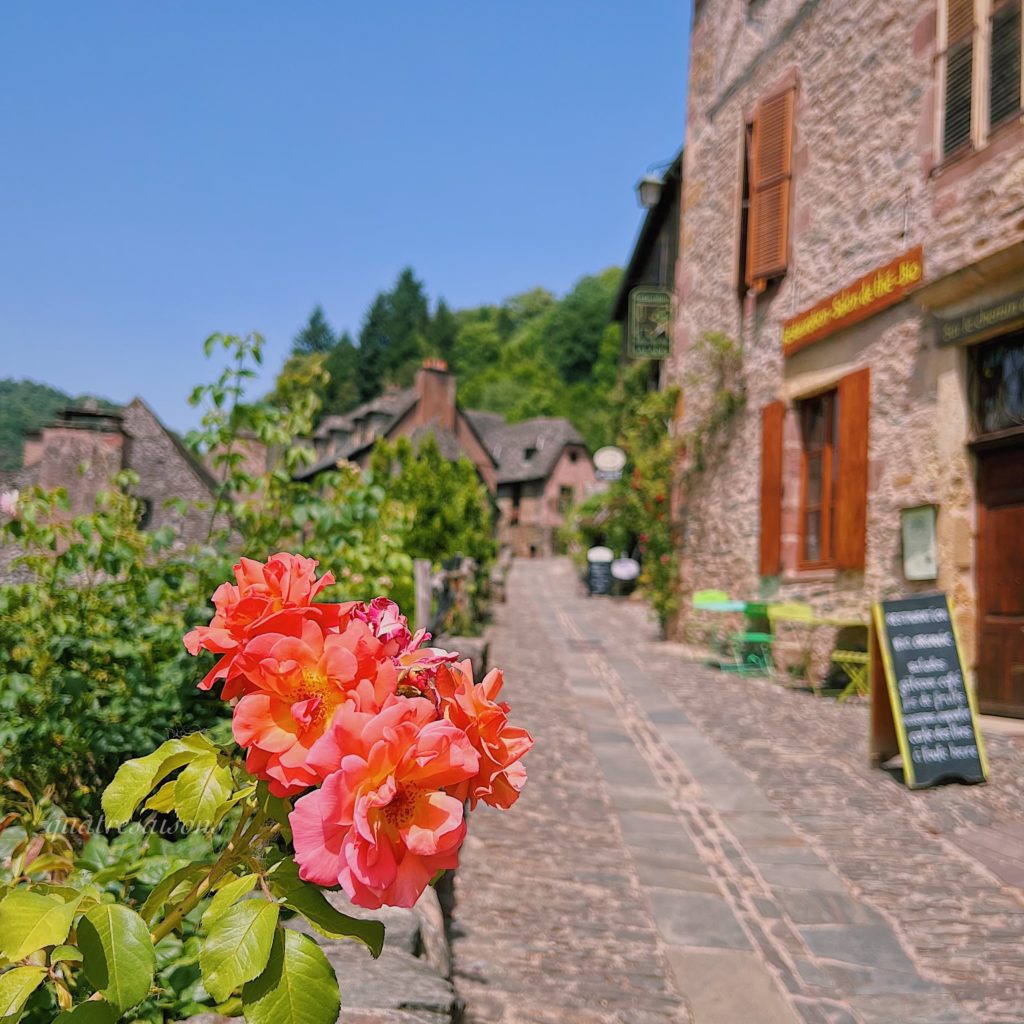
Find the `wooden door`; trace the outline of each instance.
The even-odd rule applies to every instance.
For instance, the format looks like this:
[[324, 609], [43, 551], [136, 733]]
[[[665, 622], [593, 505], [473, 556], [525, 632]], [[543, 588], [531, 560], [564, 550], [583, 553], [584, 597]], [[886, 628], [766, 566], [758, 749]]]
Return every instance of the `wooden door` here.
[[1024, 718], [1024, 446], [978, 456], [978, 535], [977, 548], [978, 648], [977, 686], [981, 712]]

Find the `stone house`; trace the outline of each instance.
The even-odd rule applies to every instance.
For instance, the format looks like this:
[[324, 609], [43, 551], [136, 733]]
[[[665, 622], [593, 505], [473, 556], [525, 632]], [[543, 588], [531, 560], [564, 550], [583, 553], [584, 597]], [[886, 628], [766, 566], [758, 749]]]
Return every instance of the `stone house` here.
[[[683, 153], [679, 152], [659, 177], [648, 176], [638, 186], [641, 201], [646, 207], [646, 212], [628, 261], [614, 303], [611, 320], [622, 327], [622, 362], [630, 358], [628, 345], [630, 296], [634, 289], [649, 286], [671, 292], [675, 286], [679, 241], [679, 228]], [[648, 362], [648, 388], [655, 391], [661, 384], [664, 371], [664, 359], [650, 358]], [[653, 187], [653, 195], [644, 194]]]
[[498, 541], [501, 547], [520, 557], [548, 557], [555, 553], [557, 532], [571, 506], [593, 492], [597, 485], [593, 464], [583, 439], [567, 419], [542, 417], [508, 425], [498, 414], [470, 411], [469, 415], [497, 462]]
[[368, 464], [374, 444], [378, 439], [392, 441], [406, 436], [414, 443], [432, 432], [446, 458], [454, 460], [463, 455], [472, 462], [492, 496], [496, 490], [496, 462], [468, 416], [456, 403], [456, 380], [442, 360], [426, 360], [417, 373], [414, 386], [404, 389], [392, 389], [346, 414], [325, 417], [313, 436], [318, 460], [296, 476], [307, 481], [345, 460], [365, 468]]
[[461, 409], [456, 399], [456, 380], [442, 360], [427, 360], [418, 372], [413, 388], [390, 390], [346, 414], [324, 417], [313, 436], [318, 460], [297, 477], [308, 480], [346, 460], [366, 468], [376, 440], [409, 437], [413, 443], [432, 433], [444, 457], [455, 460], [464, 455], [473, 463], [496, 504], [498, 543], [520, 556], [551, 555], [555, 548], [555, 535], [568, 508], [593, 490], [596, 478], [588, 449], [571, 423], [563, 418], [538, 418], [510, 425], [496, 413]]
[[865, 619], [874, 600], [937, 590], [948, 592], [983, 711], [1024, 716], [1024, 124], [1021, 101], [1021, 0], [844, 0], [696, 0], [692, 35], [673, 351], [666, 376], [686, 389], [677, 429], [683, 437], [701, 433], [719, 384], [701, 340], [710, 331], [733, 338], [743, 356], [735, 386], [746, 402], [712, 439], [704, 468], [687, 467], [681, 544], [683, 591], [719, 587], [736, 597], [804, 600], [830, 616]]
[[[145, 528], [173, 527], [181, 546], [202, 542], [207, 537], [218, 484], [206, 467], [187, 450], [178, 437], [166, 428], [143, 400], [137, 397], [117, 412], [87, 407], [66, 409], [52, 422], [25, 437], [22, 467], [11, 482], [19, 488], [37, 485], [45, 489], [61, 487], [66, 489], [72, 516], [92, 511], [98, 493], [109, 486], [111, 478], [123, 470], [132, 470], [140, 479], [133, 492], [143, 504], [142, 523]], [[182, 499], [184, 508], [167, 506], [170, 499]]]

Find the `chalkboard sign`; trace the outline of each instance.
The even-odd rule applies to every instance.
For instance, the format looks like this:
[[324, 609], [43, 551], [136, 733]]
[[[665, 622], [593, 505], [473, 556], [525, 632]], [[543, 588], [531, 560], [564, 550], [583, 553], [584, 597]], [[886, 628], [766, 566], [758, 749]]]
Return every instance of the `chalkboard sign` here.
[[590, 594], [606, 595], [610, 593], [612, 585], [611, 561], [595, 561], [588, 562], [588, 590]]
[[982, 738], [977, 728], [974, 696], [966, 685], [948, 598], [944, 593], [878, 603], [873, 607], [875, 661], [880, 658], [886, 686], [872, 686], [872, 746], [876, 761], [897, 751], [885, 749], [885, 737], [879, 741], [878, 726], [894, 735], [903, 763], [905, 783], [911, 788], [922, 788], [950, 779], [984, 783], [988, 772]]

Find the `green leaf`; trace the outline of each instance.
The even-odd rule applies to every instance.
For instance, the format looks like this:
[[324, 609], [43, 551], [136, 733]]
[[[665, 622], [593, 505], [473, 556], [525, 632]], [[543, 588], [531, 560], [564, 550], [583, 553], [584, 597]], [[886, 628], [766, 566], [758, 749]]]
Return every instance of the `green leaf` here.
[[25, 1002], [40, 983], [47, 972], [46, 968], [35, 966], [14, 967], [0, 976], [0, 1019], [12, 1018], [16, 1019], [20, 1014]]
[[249, 785], [235, 793], [227, 800], [220, 805], [216, 810], [213, 825], [218, 825], [231, 810], [235, 806], [240, 802], [252, 796], [256, 791], [256, 785]]
[[229, 766], [220, 764], [215, 752], [202, 755], [191, 762], [180, 775], [176, 783], [174, 796], [176, 812], [184, 824], [191, 828], [199, 826], [212, 826], [219, 806], [232, 795], [233, 781]]
[[16, 890], [0, 902], [0, 954], [12, 961], [17, 961], [43, 947], [61, 945], [66, 939], [82, 896], [67, 903], [61, 899], [25, 890]]
[[179, 885], [197, 879], [208, 871], [208, 865], [192, 863], [180, 868], [163, 878], [153, 889], [141, 908], [140, 913], [147, 924], [151, 924], [155, 917], [166, 903], [171, 899], [172, 895]]
[[219, 888], [202, 916], [202, 924], [204, 928], [210, 929], [217, 919], [240, 899], [254, 888], [258, 881], [258, 875], [250, 874], [242, 877], [230, 879]]
[[152, 810], [162, 813], [168, 813], [174, 809], [175, 780], [171, 780], [163, 784], [144, 804], [145, 809]]
[[120, 827], [130, 819], [138, 806], [148, 795], [156, 784], [171, 772], [186, 764], [199, 754], [210, 751], [212, 747], [202, 734], [196, 733], [182, 739], [170, 739], [148, 755], [127, 761], [121, 765], [102, 797], [102, 807], [108, 827]]
[[78, 943], [84, 956], [83, 968], [86, 978], [107, 1000], [122, 1012], [140, 1002], [148, 995], [154, 976], [155, 954], [146, 923], [137, 913], [121, 905], [104, 904], [91, 909], [79, 923], [77, 931]]
[[199, 959], [205, 987], [217, 1002], [224, 1002], [236, 987], [256, 977], [265, 967], [270, 954], [280, 909], [278, 905], [264, 900], [246, 900], [227, 909], [213, 924], [200, 950]]
[[108, 1002], [94, 1001], [88, 1001], [61, 1014], [55, 1019], [54, 1024], [114, 1024], [121, 1016], [120, 1012]]
[[50, 963], [65, 962], [81, 962], [83, 958], [81, 951], [75, 945], [62, 945], [55, 948], [50, 955]]
[[385, 936], [385, 927], [380, 921], [359, 919], [337, 911], [329, 902], [319, 888], [300, 879], [294, 861], [287, 859], [280, 862], [268, 879], [270, 890], [287, 906], [301, 915], [320, 933], [331, 938], [353, 938], [365, 943], [375, 959], [381, 955]]
[[243, 1008], [247, 1024], [335, 1024], [340, 1010], [340, 1000], [337, 979], [328, 958], [314, 940], [299, 932], [277, 928], [269, 961], [262, 975], [244, 986], [242, 994]]

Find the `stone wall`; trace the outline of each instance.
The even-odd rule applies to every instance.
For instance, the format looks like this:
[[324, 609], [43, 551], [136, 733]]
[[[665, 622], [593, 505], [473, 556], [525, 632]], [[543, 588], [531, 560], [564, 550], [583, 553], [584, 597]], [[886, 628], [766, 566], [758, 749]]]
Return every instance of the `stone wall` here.
[[[140, 398], [135, 398], [124, 410], [123, 428], [128, 440], [128, 465], [140, 478], [135, 495], [149, 504], [148, 529], [172, 526], [182, 545], [200, 543], [208, 537], [216, 483], [207, 471], [193, 460], [164, 428], [150, 409]], [[182, 511], [166, 505], [170, 499], [182, 499], [187, 507]]]
[[[682, 527], [682, 589], [721, 587], [736, 596], [811, 600], [821, 612], [863, 618], [872, 599], [939, 587], [954, 596], [969, 659], [973, 648], [974, 467], [967, 448], [966, 357], [962, 350], [937, 348], [926, 307], [955, 310], [1011, 286], [1011, 275], [945, 288], [960, 270], [1024, 240], [1024, 126], [1011, 124], [980, 153], [942, 168], [935, 164], [935, 5], [821, 0], [701, 0], [693, 29], [677, 289], [678, 311], [668, 378], [685, 389], [679, 432], [692, 430], [710, 396], [692, 347], [704, 332], [721, 331], [743, 345], [747, 406], [732, 421], [688, 491]], [[845, 374], [864, 365], [871, 368], [867, 563], [863, 572], [797, 572], [795, 566], [799, 439], [793, 402], [836, 383]], [[794, 84], [797, 88], [789, 270], [760, 296], [745, 293], [739, 262], [745, 127], [761, 98]], [[781, 322], [918, 244], [925, 246], [925, 287], [905, 302], [782, 360]], [[758, 562], [761, 409], [779, 398], [790, 404], [786, 433], [783, 513], [785, 570], [780, 578], [760, 578]], [[937, 503], [940, 574], [937, 582], [913, 585], [902, 578], [899, 509], [927, 503]]]

